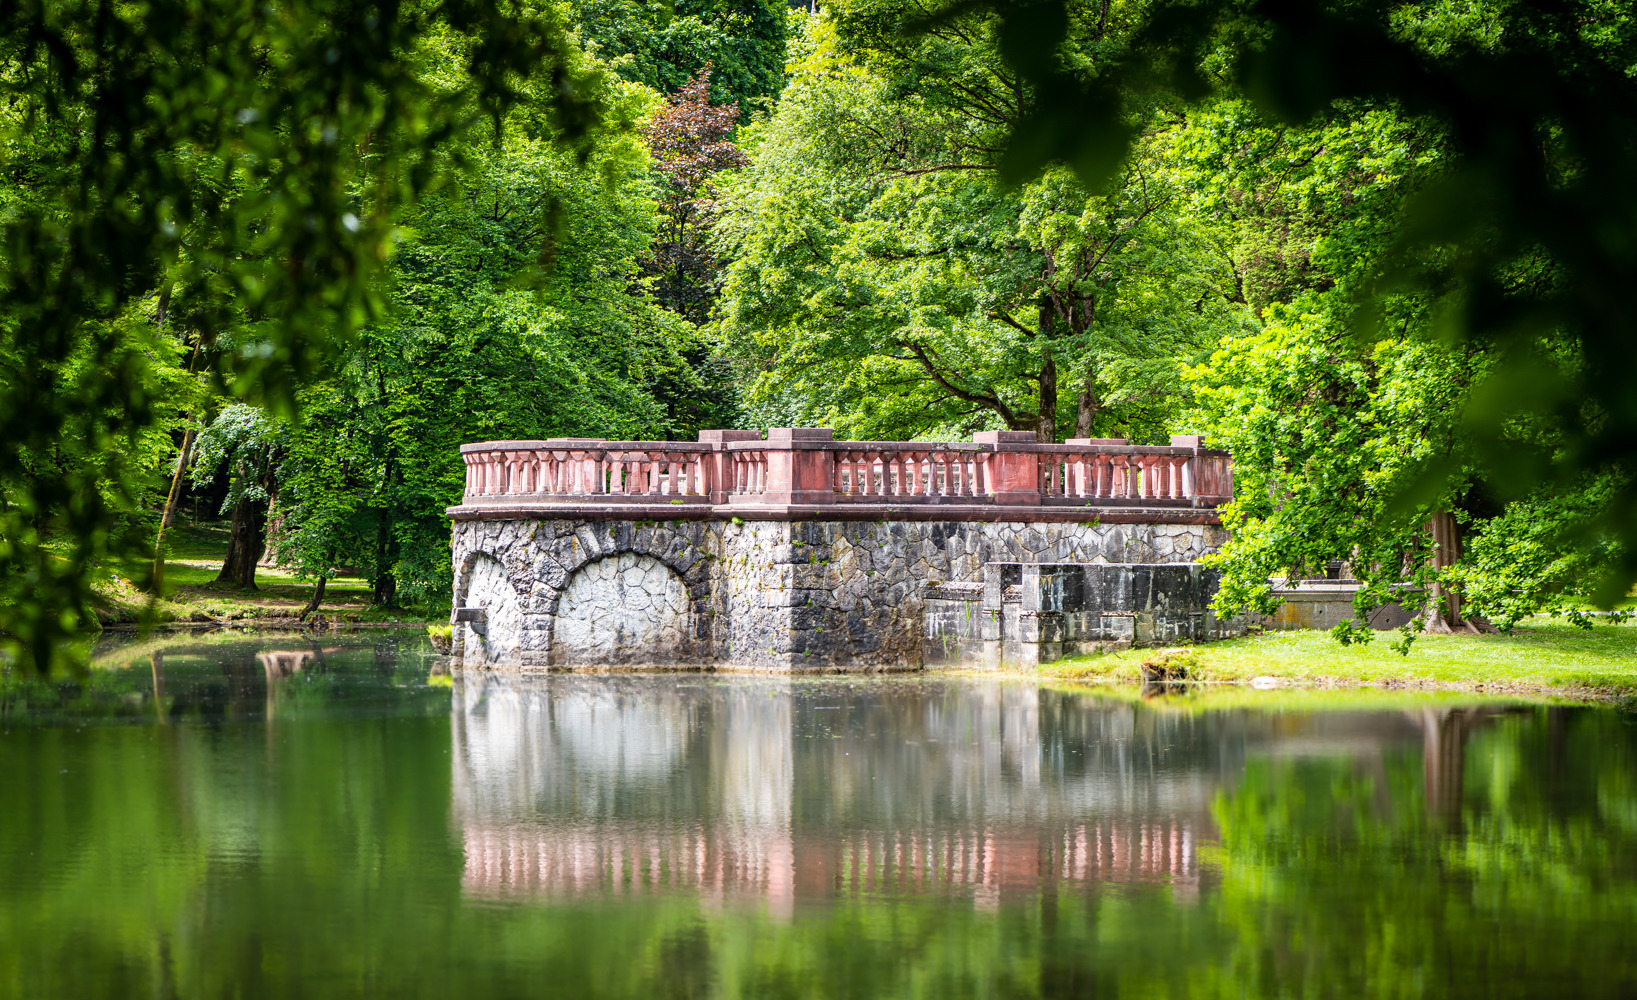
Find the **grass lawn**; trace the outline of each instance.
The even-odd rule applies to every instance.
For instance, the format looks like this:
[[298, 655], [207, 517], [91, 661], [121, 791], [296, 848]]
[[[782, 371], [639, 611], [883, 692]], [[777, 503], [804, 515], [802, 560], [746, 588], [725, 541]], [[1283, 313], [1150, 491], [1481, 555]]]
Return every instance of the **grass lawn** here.
[[[236, 621], [250, 619], [294, 618], [312, 597], [315, 581], [298, 579], [291, 572], [279, 567], [258, 567], [254, 591], [216, 583], [226, 552], [228, 539], [227, 523], [193, 523], [183, 520], [172, 527], [165, 537], [164, 598], [152, 604], [158, 621]], [[425, 616], [401, 609], [372, 608], [373, 592], [368, 580], [343, 575], [329, 579], [319, 612], [331, 620], [362, 622], [421, 622]], [[117, 575], [98, 588], [104, 603], [105, 623], [141, 621], [151, 600], [128, 580]]]
[[[1509, 635], [1424, 635], [1417, 638], [1407, 657], [1389, 648], [1394, 635], [1385, 635], [1366, 645], [1341, 646], [1324, 631], [1273, 632], [1194, 647], [1195, 679], [1244, 683], [1261, 677], [1304, 686], [1360, 686], [1444, 688], [1531, 693], [1552, 691], [1610, 696], [1637, 696], [1637, 625], [1601, 625], [1585, 630], [1558, 620], [1541, 618]], [[1149, 648], [1055, 661], [1040, 668], [1041, 676], [1076, 681], [1137, 682], [1142, 661], [1156, 654]]]

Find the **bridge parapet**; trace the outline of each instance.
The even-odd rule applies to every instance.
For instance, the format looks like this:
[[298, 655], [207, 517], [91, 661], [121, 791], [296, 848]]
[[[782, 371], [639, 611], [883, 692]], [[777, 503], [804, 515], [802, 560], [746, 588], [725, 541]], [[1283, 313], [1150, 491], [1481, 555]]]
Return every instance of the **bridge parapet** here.
[[1214, 520], [1214, 509], [1233, 497], [1233, 464], [1228, 452], [1200, 447], [1199, 437], [1175, 436], [1167, 446], [1135, 446], [1122, 439], [1072, 439], [1063, 444], [1040, 444], [1027, 432], [981, 432], [970, 442], [835, 441], [829, 428], [771, 428], [764, 439], [754, 430], [703, 430], [698, 442], [624, 441], [579, 438], [471, 443], [461, 448], [467, 475], [462, 503], [448, 512], [457, 519], [495, 515], [495, 508], [539, 507], [545, 516], [636, 517], [646, 513], [630, 507], [662, 507], [665, 518], [781, 518], [874, 519], [886, 516], [967, 520], [1084, 518], [1086, 506], [1151, 520], [1158, 512], [1210, 512], [1179, 520]]

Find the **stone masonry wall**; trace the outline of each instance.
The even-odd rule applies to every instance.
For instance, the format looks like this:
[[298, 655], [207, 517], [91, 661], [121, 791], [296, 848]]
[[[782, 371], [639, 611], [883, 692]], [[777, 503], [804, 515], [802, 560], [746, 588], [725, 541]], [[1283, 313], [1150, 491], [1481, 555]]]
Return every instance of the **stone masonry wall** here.
[[700, 666], [771, 671], [914, 668], [922, 664], [924, 593], [944, 583], [980, 583], [987, 562], [1157, 563], [1195, 561], [1223, 543], [1226, 533], [1215, 525], [904, 521], [669, 521], [551, 520], [521, 519], [456, 520], [453, 533], [456, 607], [486, 608], [487, 622], [481, 633], [471, 625], [456, 626], [455, 652], [465, 666], [543, 669], [579, 666]]

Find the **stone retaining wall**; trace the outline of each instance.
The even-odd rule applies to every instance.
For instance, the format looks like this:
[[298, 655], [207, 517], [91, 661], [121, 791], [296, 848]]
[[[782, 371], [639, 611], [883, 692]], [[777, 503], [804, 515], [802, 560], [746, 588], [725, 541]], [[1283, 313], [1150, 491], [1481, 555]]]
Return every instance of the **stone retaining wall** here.
[[488, 517], [454, 521], [455, 606], [480, 610], [484, 621], [457, 625], [454, 651], [466, 667], [524, 668], [698, 666], [771, 671], [916, 668], [922, 664], [927, 589], [950, 583], [981, 583], [986, 563], [1179, 563], [1196, 561], [1226, 540], [1220, 526], [1196, 523], [1117, 524], [914, 520], [864, 521], [617, 520]]

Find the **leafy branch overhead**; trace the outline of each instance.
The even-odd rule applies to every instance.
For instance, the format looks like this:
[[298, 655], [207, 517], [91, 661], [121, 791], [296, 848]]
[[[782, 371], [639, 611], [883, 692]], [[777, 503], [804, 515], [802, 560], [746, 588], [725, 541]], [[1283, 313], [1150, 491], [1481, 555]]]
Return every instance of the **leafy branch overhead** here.
[[[1637, 36], [1631, 13], [1588, 0], [1543, 4], [1477, 4], [1460, 16], [1378, 0], [1362, 3], [1238, 0], [1150, 4], [1136, 10], [1127, 46], [1108, 60], [1078, 58], [1075, 39], [1110, 6], [1047, 0], [1029, 4], [959, 3], [903, 28], [932, 34], [976, 9], [993, 12], [1006, 65], [1031, 87], [1026, 111], [1008, 137], [1002, 165], [1015, 184], [1066, 163], [1088, 184], [1104, 183], [1139, 146], [1130, 122], [1141, 109], [1172, 94], [1196, 106], [1235, 96], [1273, 122], [1308, 128], [1347, 108], [1352, 114], [1389, 112], [1434, 132], [1443, 153], [1437, 168], [1409, 193], [1370, 278], [1352, 288], [1346, 326], [1365, 342], [1390, 333], [1395, 301], [1418, 294], [1435, 317], [1426, 336], [1478, 345], [1495, 358], [1462, 407], [1461, 429], [1490, 488], [1501, 500], [1578, 487], [1590, 477], [1609, 484], [1587, 528], [1624, 539], [1599, 594], [1612, 601], [1637, 580], [1637, 483], [1631, 469], [1637, 438], [1637, 399], [1622, 360], [1637, 346], [1637, 310], [1629, 286], [1637, 267], [1637, 186], [1637, 92], [1632, 75]], [[1395, 488], [1395, 510], [1426, 509], [1460, 487], [1464, 466], [1433, 455]]]
[[[245, 0], [171, 0], [145, 5], [53, 0], [0, 5], [0, 84], [4, 89], [5, 168], [20, 182], [6, 184], [0, 293], [0, 451], [0, 636], [43, 668], [56, 661], [60, 644], [85, 624], [93, 567], [111, 558], [137, 558], [144, 542], [120, 527], [145, 476], [136, 444], [163, 416], [152, 372], [201, 344], [205, 371], [222, 387], [287, 413], [293, 409], [300, 383], [322, 369], [357, 328], [384, 316], [383, 269], [400, 238], [389, 209], [435, 188], [461, 158], [451, 146], [481, 134], [491, 135], [508, 109], [526, 102], [541, 109], [557, 141], [583, 149], [603, 116], [593, 68], [576, 55], [556, 10], [472, 0], [449, 4], [360, 4], [302, 0], [270, 6]], [[41, 532], [48, 516], [70, 547], [48, 552]]]

